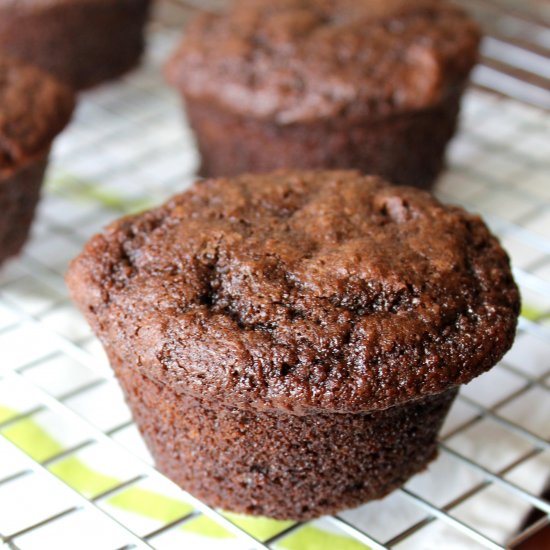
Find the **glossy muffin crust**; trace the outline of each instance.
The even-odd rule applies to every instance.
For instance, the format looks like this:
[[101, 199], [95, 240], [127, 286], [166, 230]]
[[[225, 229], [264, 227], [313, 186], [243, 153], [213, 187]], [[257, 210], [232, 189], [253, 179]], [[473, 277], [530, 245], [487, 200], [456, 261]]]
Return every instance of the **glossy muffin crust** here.
[[51, 144], [56, 135], [63, 129], [69, 120], [74, 106], [74, 97], [71, 90], [40, 70], [0, 57], [0, 207], [2, 211], [0, 218], [0, 262], [19, 252], [27, 237], [39, 197], [43, 177]]
[[429, 194], [412, 188], [391, 186], [379, 178], [352, 172], [281, 172], [202, 181], [157, 209], [118, 221], [90, 240], [82, 254], [73, 262], [66, 278], [73, 297], [102, 341], [138, 424], [161, 470], [179, 484], [212, 505], [248, 513], [295, 519], [314, 517], [383, 496], [423, 469], [437, 454], [436, 436], [460, 385], [491, 368], [512, 345], [519, 309], [519, 297], [507, 256], [481, 219], [457, 207], [444, 206]]
[[42, 68], [78, 90], [90, 87], [122, 75], [137, 64], [144, 48], [144, 27], [152, 0], [0, 0], [0, 52]]
[[436, 105], [460, 88], [476, 60], [479, 35], [477, 27], [461, 9], [439, 0], [319, 0], [282, 0], [275, 2], [260, 0], [238, 0], [227, 14], [203, 14], [190, 27], [168, 67], [169, 78], [190, 97], [212, 101], [241, 114], [269, 118], [278, 123], [286, 124], [344, 115], [348, 118], [394, 114]]
[[378, 173], [398, 183], [429, 187], [441, 168], [446, 143], [454, 133], [460, 98], [470, 71], [477, 59], [479, 31], [474, 22], [459, 8], [438, 0], [336, 0], [284, 0], [277, 2], [262, 0], [239, 0], [227, 13], [200, 15], [188, 28], [180, 46], [167, 66], [167, 78], [184, 95], [190, 120], [196, 131], [203, 159], [203, 171], [207, 176], [234, 175], [247, 171], [260, 172], [279, 167], [294, 168], [356, 168], [366, 173]]
[[262, 408], [351, 412], [382, 409], [466, 383], [494, 365], [509, 347], [515, 331], [519, 299], [505, 252], [480, 219], [456, 207], [444, 206], [428, 194], [409, 188], [395, 188], [374, 177], [366, 177], [353, 172], [281, 173], [204, 181], [156, 210], [119, 221], [91, 240], [69, 273], [69, 283], [77, 300], [100, 336], [143, 374], [182, 391]]

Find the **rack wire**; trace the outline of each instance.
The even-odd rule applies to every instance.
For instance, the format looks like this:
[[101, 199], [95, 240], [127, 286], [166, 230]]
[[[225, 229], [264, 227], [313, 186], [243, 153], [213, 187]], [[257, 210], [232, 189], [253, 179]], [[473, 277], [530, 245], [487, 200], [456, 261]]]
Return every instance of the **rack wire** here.
[[[175, 548], [185, 544], [193, 548], [293, 549], [314, 528], [353, 548], [511, 548], [549, 524], [550, 502], [541, 496], [550, 468], [550, 228], [550, 115], [539, 107], [549, 107], [548, 72], [540, 71], [540, 59], [548, 59], [550, 30], [539, 2], [533, 0], [517, 5], [505, 0], [463, 0], [489, 28], [481, 63], [473, 78], [476, 86], [465, 99], [462, 130], [450, 149], [448, 173], [442, 178], [436, 193], [443, 199], [482, 213], [510, 251], [525, 303], [515, 347], [495, 369], [463, 390], [452, 410], [441, 437], [439, 458], [428, 470], [382, 501], [309, 523], [271, 523], [268, 534], [252, 523], [213, 509], [178, 488], [156, 471], [139, 437], [99, 345], [69, 302], [62, 278], [67, 265], [89, 236], [117, 216], [155, 204], [190, 185], [199, 160], [176, 95], [162, 84], [160, 66], [180, 34], [165, 24], [185, 19], [195, 9], [218, 9], [221, 3], [169, 1], [162, 2], [150, 31], [150, 48], [143, 67], [120, 82], [83, 94], [73, 123], [56, 143], [45, 193], [31, 239], [23, 254], [0, 270], [0, 487], [0, 548]], [[149, 517], [143, 510], [119, 506], [126, 494], [159, 498], [160, 508], [171, 502], [170, 510]], [[194, 526], [205, 521], [223, 531], [225, 539], [198, 535]], [[88, 481], [75, 481], [74, 469], [88, 474]], [[319, 548], [340, 548], [328, 537]], [[533, 509], [539, 517], [529, 524], [523, 522]]]

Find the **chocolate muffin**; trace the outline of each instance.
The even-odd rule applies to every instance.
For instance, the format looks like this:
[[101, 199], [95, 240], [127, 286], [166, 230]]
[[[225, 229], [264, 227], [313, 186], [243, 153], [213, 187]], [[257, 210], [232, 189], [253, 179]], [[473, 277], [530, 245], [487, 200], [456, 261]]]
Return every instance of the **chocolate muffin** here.
[[190, 122], [195, 131], [203, 161], [202, 171], [205, 176], [228, 176], [248, 172], [263, 172], [278, 168], [354, 168], [366, 173], [380, 174], [393, 182], [429, 189], [442, 167], [446, 145], [455, 131], [460, 99], [471, 69], [478, 57], [479, 29], [462, 10], [439, 0], [284, 0], [274, 2], [263, 0], [238, 0], [227, 14], [202, 14], [187, 29], [182, 43], [167, 65], [167, 79], [183, 93]]
[[0, 53], [28, 62], [50, 72], [61, 80], [80, 90], [119, 76], [136, 65], [144, 49], [144, 36], [143, 31], [151, 0], [4, 0], [0, 5]]
[[50, 147], [53, 140], [69, 121], [74, 105], [74, 97], [72, 91], [49, 75], [39, 70], [14, 61], [0, 58], [0, 209], [3, 213], [0, 217], [0, 263], [10, 256], [17, 254], [26, 240], [39, 196]]
[[156, 460], [158, 468], [184, 488], [215, 507], [278, 518], [306, 519], [385, 496], [436, 457], [436, 436], [460, 385], [489, 369], [508, 351], [514, 337], [519, 307], [518, 291], [511, 275], [508, 257], [480, 219], [456, 207], [444, 206], [427, 193], [408, 187], [391, 186], [379, 178], [351, 172], [279, 172], [268, 175], [247, 175], [232, 179], [205, 180], [157, 209], [116, 222], [90, 242], [71, 266], [66, 278], [73, 297], [103, 343], [141, 431]]

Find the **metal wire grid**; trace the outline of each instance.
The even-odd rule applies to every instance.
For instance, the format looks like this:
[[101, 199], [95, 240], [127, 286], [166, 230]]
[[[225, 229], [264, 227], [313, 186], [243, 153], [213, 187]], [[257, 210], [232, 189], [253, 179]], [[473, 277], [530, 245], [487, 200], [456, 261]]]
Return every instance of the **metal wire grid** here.
[[[91, 93], [82, 102], [74, 124], [56, 148], [51, 181], [69, 171], [83, 188], [116, 189], [123, 202], [106, 207], [97, 192], [91, 205], [74, 206], [74, 187], [53, 188], [43, 201], [33, 240], [23, 255], [0, 274], [0, 308], [5, 309], [7, 320], [0, 325], [0, 342], [26, 328], [41, 336], [40, 342], [29, 341], [30, 357], [0, 368], [0, 388], [15, 383], [32, 394], [38, 403], [0, 423], [0, 442], [20, 458], [20, 467], [0, 480], [0, 502], [3, 488], [34, 474], [41, 474], [57, 485], [64, 485], [48, 467], [98, 443], [139, 463], [139, 473], [91, 498], [69, 488], [69, 505], [35, 520], [5, 533], [0, 516], [0, 540], [10, 548], [29, 548], [24, 537], [87, 510], [118, 526], [121, 536], [106, 548], [158, 548], [163, 535], [204, 514], [237, 536], [245, 548], [272, 548], [305, 525], [299, 522], [262, 541], [192, 496], [181, 492], [195, 510], [146, 533], [138, 532], [103, 506], [105, 499], [147, 479], [169, 483], [131, 443], [120, 436], [135, 430], [129, 417], [105, 430], [76, 410], [70, 403], [114, 382], [90, 335], [85, 332], [70, 333], [75, 321], [61, 279], [67, 260], [80, 248], [90, 233], [112, 218], [149, 200], [157, 202], [188, 184], [197, 161], [188, 131], [177, 121], [178, 100], [158, 83], [158, 62], [172, 45], [174, 37], [163, 31], [153, 36], [152, 59], [140, 72], [128, 78], [123, 84]], [[550, 276], [550, 201], [548, 190], [535, 184], [549, 175], [550, 155], [514, 147], [534, 135], [547, 136], [550, 129], [549, 116], [525, 110], [510, 102], [473, 94], [466, 105], [466, 130], [452, 148], [452, 170], [440, 186], [441, 197], [482, 212], [508, 245], [520, 251], [516, 275], [525, 293], [538, 297], [539, 315], [522, 318], [519, 334], [550, 345]], [[538, 508], [545, 516], [529, 532], [548, 524], [550, 504], [508, 475], [550, 450], [549, 433], [540, 433], [507, 411], [507, 407], [536, 393], [535, 408], [550, 402], [550, 366], [538, 365], [535, 373], [505, 360], [496, 368], [508, 373], [520, 382], [489, 405], [463, 392], [456, 406], [467, 412], [446, 431], [440, 446], [442, 456], [479, 475], [479, 481], [440, 505], [408, 485], [397, 493], [420, 512], [418, 518], [390, 537], [379, 537], [373, 524], [367, 528], [345, 513], [325, 520], [370, 548], [403, 547], [434, 522], [441, 522], [468, 538], [467, 547], [504, 548], [521, 540], [526, 532], [509, 541], [496, 540], [457, 512], [461, 506], [493, 486], [504, 490], [504, 494]], [[6, 429], [47, 410], [75, 425], [83, 435], [76, 443], [43, 460], [35, 460], [16, 448], [4, 435]], [[473, 459], [452, 440], [487, 420], [523, 441], [524, 452], [498, 470]], [[61, 356], [70, 358], [94, 374], [85, 382], [55, 395], [33, 380], [33, 374], [51, 360]], [[48, 288], [39, 310], [13, 288], [21, 289], [27, 279]], [[515, 129], [505, 142], [494, 127]]]

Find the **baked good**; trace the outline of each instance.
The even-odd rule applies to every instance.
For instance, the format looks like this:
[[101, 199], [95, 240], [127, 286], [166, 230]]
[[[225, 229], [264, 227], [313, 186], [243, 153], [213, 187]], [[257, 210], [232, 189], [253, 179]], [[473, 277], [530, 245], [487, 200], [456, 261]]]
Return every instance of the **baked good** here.
[[514, 337], [519, 307], [518, 291], [511, 275], [508, 257], [480, 219], [456, 207], [443, 206], [427, 193], [408, 187], [396, 187], [356, 172], [280, 172], [264, 175], [247, 175], [231, 179], [206, 180], [153, 211], [122, 219], [89, 241], [83, 253], [72, 263], [67, 278], [70, 292], [104, 345], [136, 419], [161, 471], [207, 503], [231, 510], [280, 518], [302, 519], [336, 511], [389, 493], [436, 456], [436, 435], [459, 386], [492, 367], [509, 348]]
[[28, 62], [49, 72], [78, 90], [90, 87], [119, 76], [136, 65], [144, 48], [144, 26], [152, 0], [1, 0], [0, 5], [0, 53]]
[[0, 263], [8, 257], [18, 253], [27, 237], [39, 197], [43, 177], [51, 144], [56, 135], [62, 130], [69, 120], [74, 106], [74, 97], [71, 90], [40, 70], [0, 57], [0, 209], [3, 213], [0, 217]]
[[442, 168], [446, 145], [455, 131], [460, 99], [470, 71], [478, 58], [479, 28], [461, 9], [439, 0], [285, 0], [274, 2], [263, 0], [237, 0], [228, 14], [202, 14], [187, 27], [183, 41], [167, 65], [167, 78], [184, 96], [189, 120], [195, 131], [203, 162], [202, 175], [213, 177], [236, 175], [246, 172], [265, 172], [278, 168], [354, 168], [364, 173], [379, 174], [396, 183], [429, 188]]

